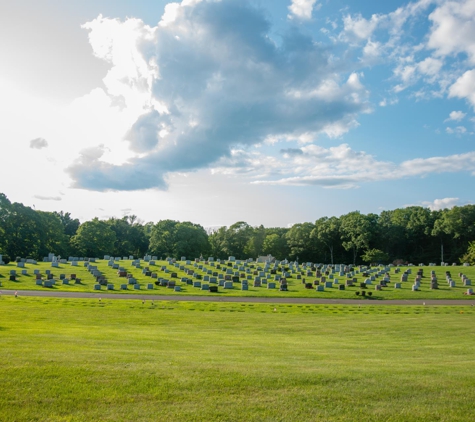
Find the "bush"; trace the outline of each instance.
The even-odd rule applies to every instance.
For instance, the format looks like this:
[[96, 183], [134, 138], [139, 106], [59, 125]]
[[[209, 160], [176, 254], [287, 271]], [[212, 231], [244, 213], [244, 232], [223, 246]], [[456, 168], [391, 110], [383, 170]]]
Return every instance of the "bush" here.
[[2, 261], [6, 264], [8, 264], [11, 260], [9, 256], [7, 255], [3, 255], [2, 257]]

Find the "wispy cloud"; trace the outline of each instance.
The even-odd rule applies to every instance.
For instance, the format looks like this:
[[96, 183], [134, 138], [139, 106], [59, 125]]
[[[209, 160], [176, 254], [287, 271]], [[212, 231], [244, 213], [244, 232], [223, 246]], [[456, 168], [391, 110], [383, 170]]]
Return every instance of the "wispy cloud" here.
[[45, 201], [60, 201], [63, 199], [59, 196], [48, 196], [38, 195], [34, 195], [34, 198]]
[[357, 188], [363, 184], [388, 180], [395, 180], [429, 176], [433, 174], [467, 172], [475, 176], [475, 152], [445, 156], [425, 158], [418, 158], [404, 161], [399, 164], [387, 161], [380, 161], [371, 155], [361, 151], [355, 151], [345, 144], [336, 147], [326, 148], [313, 145], [302, 148], [302, 154], [284, 154], [283, 159], [275, 163], [273, 170], [274, 174], [284, 176], [251, 181], [255, 184], [274, 185], [315, 185], [327, 188]]

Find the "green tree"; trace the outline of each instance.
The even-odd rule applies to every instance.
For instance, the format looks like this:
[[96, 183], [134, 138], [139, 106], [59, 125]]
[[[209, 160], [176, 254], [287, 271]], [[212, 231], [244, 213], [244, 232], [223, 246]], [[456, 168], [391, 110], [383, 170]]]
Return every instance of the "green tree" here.
[[224, 245], [224, 252], [229, 256], [234, 256], [239, 259], [243, 259], [247, 256], [246, 249], [250, 241], [253, 234], [253, 228], [245, 222], [241, 221], [235, 223], [229, 227], [226, 231]]
[[204, 256], [208, 254], [210, 250], [210, 246], [208, 240], [208, 236], [204, 228], [200, 225], [188, 222], [177, 223], [175, 230], [175, 238], [174, 255], [178, 260], [181, 256], [185, 256], [190, 259], [196, 258], [202, 255]]
[[340, 220], [336, 217], [323, 217], [315, 222], [315, 227], [310, 235], [315, 238], [324, 245], [329, 250], [330, 254], [330, 259], [332, 266], [334, 263], [334, 250], [337, 245], [341, 243], [340, 236]]
[[370, 242], [372, 235], [371, 230], [372, 226], [370, 217], [363, 215], [358, 211], [354, 211], [342, 216], [340, 219], [341, 224], [340, 231], [343, 242], [342, 243], [343, 247], [348, 251], [352, 250], [353, 260], [353, 264], [356, 265], [356, 260], [359, 250], [369, 248]]
[[389, 259], [389, 255], [383, 251], [382, 251], [378, 249], [370, 249], [365, 252], [361, 257], [364, 262], [370, 263], [374, 263], [379, 264], [388, 263]]
[[286, 236], [287, 242], [290, 249], [290, 256], [294, 259], [298, 259], [302, 262], [307, 261], [309, 262], [316, 261], [316, 244], [315, 240], [311, 235], [315, 227], [314, 224], [306, 222], [307, 223], [302, 223], [294, 224], [287, 233]]
[[475, 241], [471, 242], [469, 242], [469, 245], [465, 254], [460, 258], [460, 262], [463, 263], [467, 262], [471, 264], [471, 265], [475, 265]]
[[136, 216], [124, 216], [122, 219], [112, 218], [106, 221], [106, 222], [114, 232], [116, 236], [116, 240], [114, 245], [114, 249], [111, 253], [115, 256], [127, 256], [132, 255], [136, 257], [140, 256], [144, 256], [148, 249], [149, 244], [149, 240], [146, 235], [143, 227], [137, 221]]
[[289, 229], [283, 228], [271, 228], [266, 230], [266, 236], [263, 243], [263, 253], [266, 255], [270, 254], [278, 260], [282, 260], [290, 256], [290, 250], [288, 246], [286, 235]]
[[58, 212], [53, 212], [59, 219], [63, 227], [63, 232], [69, 237], [71, 237], [75, 235], [80, 225], [80, 221], [77, 219], [73, 219], [71, 218], [71, 214], [68, 212], [64, 213], [63, 211]]
[[3, 229], [4, 233], [5, 252], [13, 259], [18, 256], [23, 257], [31, 256], [35, 258], [39, 259], [41, 254], [41, 246], [42, 242], [41, 235], [43, 231], [42, 223], [40, 215], [34, 210], [19, 203], [12, 203]]
[[227, 228], [224, 226], [220, 227], [220, 228], [209, 233], [208, 238], [211, 256], [220, 259], [226, 259], [226, 254], [225, 250], [226, 246], [226, 236]]
[[68, 256], [70, 251], [69, 238], [64, 232], [64, 227], [57, 213], [51, 212], [36, 211], [40, 222], [39, 229], [39, 234], [41, 241], [39, 245], [38, 253], [40, 257], [45, 257], [51, 252], [63, 256]]
[[161, 257], [174, 256], [175, 248], [175, 237], [176, 227], [179, 223], [177, 221], [166, 219], [168, 220], [160, 220], [152, 229], [150, 237], [149, 249], [152, 254]]
[[459, 256], [467, 249], [469, 242], [475, 239], [475, 205], [467, 205], [461, 207], [455, 206], [449, 210], [443, 210], [438, 216], [434, 223], [432, 234], [440, 239], [442, 249], [445, 245], [449, 245], [449, 251], [445, 251], [446, 255], [450, 261], [456, 261]]
[[263, 246], [266, 235], [265, 229], [263, 225], [252, 229], [250, 238], [243, 252], [248, 256], [257, 257], [263, 254]]
[[87, 257], [102, 257], [103, 255], [110, 254], [114, 249], [114, 245], [116, 240], [116, 236], [114, 232], [107, 223], [96, 218], [81, 224], [76, 235], [71, 238], [71, 243], [79, 255]]
[[4, 193], [0, 193], [0, 253], [5, 254], [7, 253], [8, 244], [7, 237], [7, 224], [9, 223], [9, 219], [11, 212], [11, 207], [12, 205]]

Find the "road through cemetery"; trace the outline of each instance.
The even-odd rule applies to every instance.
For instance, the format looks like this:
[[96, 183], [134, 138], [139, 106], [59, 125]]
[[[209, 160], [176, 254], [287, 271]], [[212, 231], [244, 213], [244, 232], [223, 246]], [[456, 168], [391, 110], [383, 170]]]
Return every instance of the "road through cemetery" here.
[[36, 291], [21, 290], [17, 292], [13, 290], [2, 290], [1, 295], [12, 295], [34, 297], [47, 297], [81, 299], [117, 299], [122, 300], [163, 301], [195, 301], [199, 302], [248, 303], [292, 304], [336, 305], [421, 305], [432, 306], [436, 305], [443, 306], [475, 306], [475, 300], [449, 300], [445, 299], [437, 300], [425, 300], [421, 299], [405, 300], [391, 300], [365, 299], [334, 299], [282, 297], [277, 298], [261, 297], [245, 297], [193, 296], [148, 295], [110, 294], [106, 294], [79, 292]]

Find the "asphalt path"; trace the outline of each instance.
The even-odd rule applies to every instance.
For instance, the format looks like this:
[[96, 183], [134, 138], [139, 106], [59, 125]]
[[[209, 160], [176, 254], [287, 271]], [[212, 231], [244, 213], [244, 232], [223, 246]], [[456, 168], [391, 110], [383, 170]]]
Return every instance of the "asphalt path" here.
[[395, 300], [361, 299], [332, 299], [281, 297], [277, 298], [261, 297], [256, 297], [192, 296], [136, 294], [132, 295], [128, 294], [108, 294], [73, 292], [39, 291], [34, 291], [20, 290], [16, 292], [13, 290], [1, 290], [1, 295], [24, 297], [47, 297], [81, 299], [105, 299], [128, 300], [181, 301], [212, 302], [227, 303], [259, 303], [282, 304], [303, 304], [364, 305], [414, 305], [447, 306], [475, 306], [475, 300], [470, 299], [452, 300], [426, 300], [422, 299], [416, 300]]

